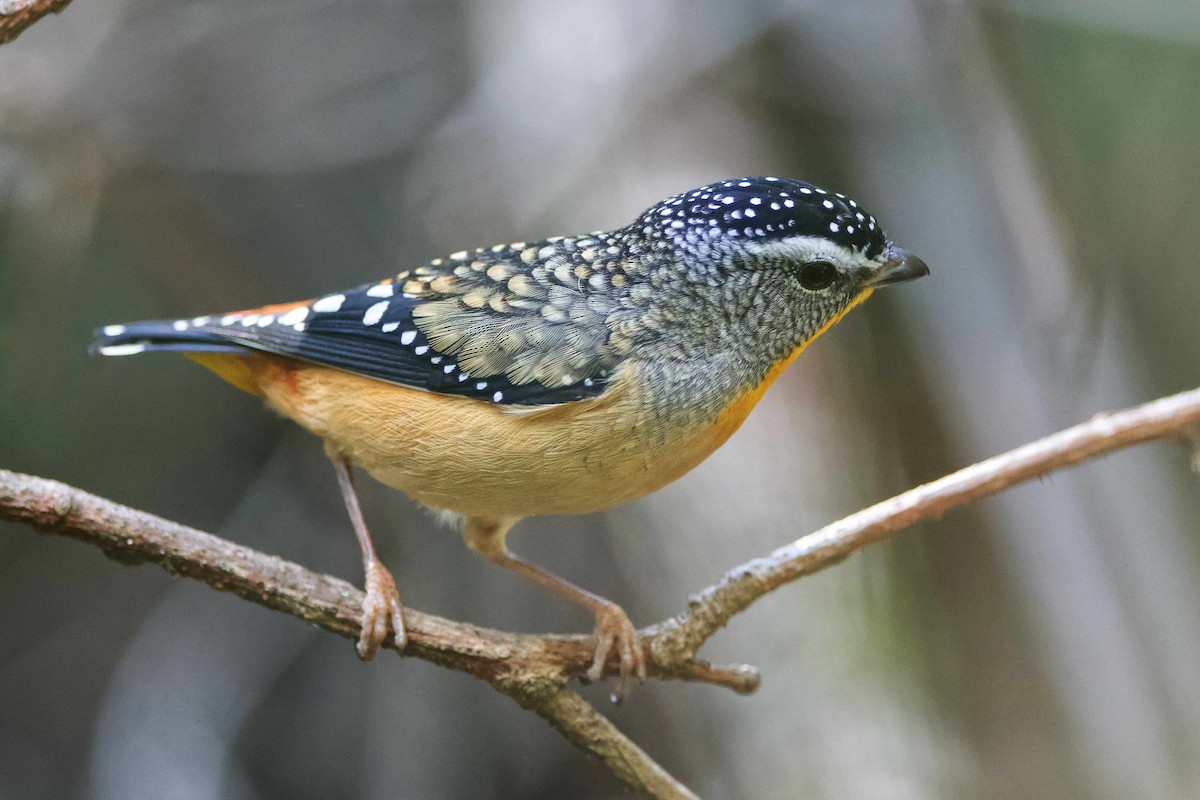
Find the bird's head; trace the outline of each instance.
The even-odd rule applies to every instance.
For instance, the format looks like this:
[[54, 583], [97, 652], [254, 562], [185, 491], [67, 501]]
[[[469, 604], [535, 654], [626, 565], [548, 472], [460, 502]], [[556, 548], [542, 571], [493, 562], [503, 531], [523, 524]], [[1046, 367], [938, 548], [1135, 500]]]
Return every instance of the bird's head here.
[[752, 337], [776, 360], [786, 358], [835, 322], [843, 313], [879, 287], [911, 280], [929, 274], [925, 262], [891, 243], [875, 218], [852, 199], [799, 180], [770, 177], [749, 177], [718, 182], [671, 197], [645, 211], [633, 226], [642, 238], [674, 254], [679, 277], [699, 290], [693, 296], [717, 299], [707, 310], [721, 318], [727, 335]]

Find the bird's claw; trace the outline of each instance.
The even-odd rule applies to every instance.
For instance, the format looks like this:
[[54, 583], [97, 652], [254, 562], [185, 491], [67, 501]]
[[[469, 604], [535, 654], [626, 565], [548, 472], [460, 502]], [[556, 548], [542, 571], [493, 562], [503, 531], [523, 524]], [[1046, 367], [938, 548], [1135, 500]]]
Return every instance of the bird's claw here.
[[365, 661], [371, 661], [392, 630], [397, 648], [403, 649], [406, 643], [406, 634], [402, 614], [402, 607], [393, 577], [379, 561], [371, 561], [366, 566], [365, 595], [362, 607], [361, 633], [357, 646], [358, 656]]
[[593, 662], [585, 676], [588, 681], [598, 681], [603, 675], [610, 656], [615, 649], [619, 657], [619, 682], [613, 697], [614, 704], [621, 701], [627, 692], [631, 677], [643, 682], [647, 676], [644, 655], [637, 631], [622, 608], [613, 603], [607, 603], [596, 612], [594, 633], [596, 646]]

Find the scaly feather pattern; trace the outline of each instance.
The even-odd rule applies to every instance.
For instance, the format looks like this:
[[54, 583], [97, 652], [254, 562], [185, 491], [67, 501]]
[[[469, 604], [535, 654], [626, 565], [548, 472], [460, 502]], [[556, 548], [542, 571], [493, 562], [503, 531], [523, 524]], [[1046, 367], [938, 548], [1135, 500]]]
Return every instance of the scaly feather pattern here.
[[615, 241], [583, 236], [515, 244], [462, 252], [398, 274], [390, 279], [303, 302], [183, 320], [149, 321], [110, 326], [99, 331], [92, 352], [118, 356], [158, 350], [230, 353], [266, 351], [332, 367], [412, 388], [474, 398], [498, 404], [548, 405], [600, 395], [620, 359], [604, 320], [629, 281], [617, 259]]

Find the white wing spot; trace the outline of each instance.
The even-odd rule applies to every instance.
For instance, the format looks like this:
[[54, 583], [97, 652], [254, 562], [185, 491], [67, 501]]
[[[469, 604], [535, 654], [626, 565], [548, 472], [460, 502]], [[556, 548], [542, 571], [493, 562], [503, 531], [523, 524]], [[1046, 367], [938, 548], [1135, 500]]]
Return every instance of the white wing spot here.
[[451, 363], [444, 366], [443, 370], [445, 374], [449, 374], [453, 372], [455, 368], [455, 365]]
[[416, 330], [408, 330], [403, 332], [400, 339], [402, 345], [411, 345], [416, 337]]
[[293, 326], [304, 321], [307, 317], [309, 312], [308, 306], [300, 306], [290, 310], [279, 317], [278, 322], [283, 325], [288, 326]]
[[369, 288], [366, 293], [368, 296], [384, 298], [391, 297], [394, 293], [394, 286], [391, 282], [384, 284], [378, 284]]
[[830, 223], [829, 227], [831, 232], [835, 233], [839, 231], [839, 225], [836, 223]]
[[498, 391], [493, 394], [492, 399], [494, 402], [498, 402], [502, 401], [503, 397], [503, 393], [500, 391]]
[[834, 205], [832, 201], [827, 199], [822, 202], [823, 207], [827, 209], [833, 209]]
[[395, 331], [399, 326], [400, 322], [392, 322], [386, 323], [381, 327], [382, 332], [389, 333]]
[[173, 323], [174, 330], [179, 331], [185, 331], [189, 326], [188, 322], [183, 320], [178, 320]]
[[340, 309], [346, 298], [344, 294], [334, 294], [322, 298], [312, 304], [312, 310], [316, 312], [325, 313], [335, 312]]
[[275, 322], [275, 316], [270, 314], [262, 316], [257, 323], [258, 327], [266, 327], [270, 325]]
[[118, 336], [126, 332], [126, 327], [123, 325], [117, 324], [115, 325], [109, 325], [103, 328], [104, 335], [109, 336]]
[[419, 356], [424, 354], [429, 351], [429, 346], [424, 345], [415, 348], [414, 353]]
[[362, 321], [364, 325], [371, 326], [379, 322], [382, 318], [384, 313], [389, 305], [389, 301], [381, 301], [370, 306], [365, 313]]
[[476, 383], [475, 388], [480, 391], [486, 389], [488, 385], [486, 381], [481, 381]]

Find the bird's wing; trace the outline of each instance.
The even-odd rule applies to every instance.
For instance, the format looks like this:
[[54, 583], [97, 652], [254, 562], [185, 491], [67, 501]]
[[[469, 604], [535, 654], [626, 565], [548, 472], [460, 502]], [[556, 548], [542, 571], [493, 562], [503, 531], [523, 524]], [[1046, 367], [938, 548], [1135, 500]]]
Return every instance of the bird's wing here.
[[575, 240], [556, 240], [460, 253], [402, 273], [393, 278], [305, 302], [187, 320], [134, 323], [102, 329], [92, 349], [112, 356], [155, 349], [234, 352], [243, 347], [285, 355], [416, 389], [475, 398], [498, 404], [549, 405], [600, 395], [621, 359], [609, 348], [606, 316], [611, 309], [609, 270], [596, 281]]

